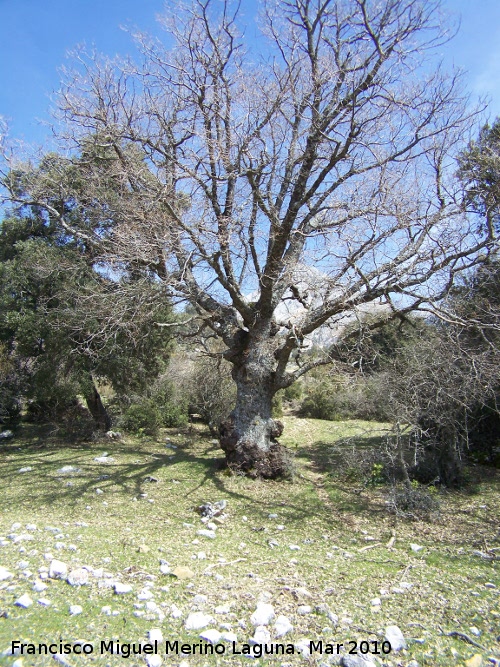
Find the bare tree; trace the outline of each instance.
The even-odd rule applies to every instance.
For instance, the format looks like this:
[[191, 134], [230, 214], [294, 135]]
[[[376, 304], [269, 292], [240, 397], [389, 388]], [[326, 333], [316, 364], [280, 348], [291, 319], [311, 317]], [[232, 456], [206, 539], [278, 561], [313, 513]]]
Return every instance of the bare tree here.
[[58, 103], [69, 153], [42, 176], [35, 166], [20, 167], [6, 182], [12, 201], [42, 205], [67, 231], [95, 250], [95, 259], [118, 271], [131, 264], [161, 282], [168, 297], [193, 304], [198, 324], [222, 340], [237, 388], [236, 404], [230, 418], [221, 425], [221, 444], [230, 466], [255, 475], [274, 478], [287, 472], [286, 450], [276, 440], [284, 427], [270, 415], [273, 395], [319, 364], [330, 363], [335, 356], [334, 342], [320, 359], [300, 355], [310, 334], [327, 325], [337, 332], [359, 312], [377, 312], [381, 320], [428, 305], [446, 293], [456, 273], [472, 265], [491, 237], [491, 228], [479, 238], [455, 201], [452, 158], [470, 121], [457, 76], [432, 70], [424, 55], [446, 39], [438, 4], [432, 0], [276, 0], [265, 5], [262, 15], [263, 36], [261, 55], [243, 45], [241, 13], [229, 1], [195, 0], [191, 6], [176, 7], [164, 22], [173, 44], [171, 50], [139, 34], [144, 59], [141, 66], [79, 54], [76, 70], [68, 73]]

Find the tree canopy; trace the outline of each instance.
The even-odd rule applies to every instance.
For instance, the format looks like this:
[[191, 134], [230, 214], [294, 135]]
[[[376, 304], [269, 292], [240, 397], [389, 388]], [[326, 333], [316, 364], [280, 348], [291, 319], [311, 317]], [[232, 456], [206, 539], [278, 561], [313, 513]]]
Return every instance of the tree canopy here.
[[[445, 296], [456, 274], [474, 265], [492, 240], [493, 229], [480, 229], [463, 213], [454, 160], [471, 120], [457, 74], [429, 68], [425, 53], [446, 40], [438, 4], [432, 0], [390, 0], [380, 3], [369, 0], [278, 0], [264, 4], [259, 47], [245, 41], [241, 8], [228, 1], [196, 0], [191, 5], [174, 7], [164, 19], [171, 46], [137, 35], [143, 54], [142, 63], [122, 62], [81, 54], [61, 89], [58, 104], [66, 153], [35, 163], [16, 164], [3, 180], [12, 204], [40, 206], [111, 275], [135, 270], [161, 288], [161, 298], [193, 304], [198, 326], [222, 340], [237, 388], [236, 407], [221, 428], [221, 443], [230, 466], [270, 478], [287, 472], [286, 453], [276, 440], [283, 427], [270, 416], [273, 395], [319, 364], [330, 362], [345, 323], [369, 311], [383, 319], [420, 308], [432, 309], [433, 302]], [[311, 333], [328, 325], [333, 332], [322, 356], [308, 359], [301, 354]]]

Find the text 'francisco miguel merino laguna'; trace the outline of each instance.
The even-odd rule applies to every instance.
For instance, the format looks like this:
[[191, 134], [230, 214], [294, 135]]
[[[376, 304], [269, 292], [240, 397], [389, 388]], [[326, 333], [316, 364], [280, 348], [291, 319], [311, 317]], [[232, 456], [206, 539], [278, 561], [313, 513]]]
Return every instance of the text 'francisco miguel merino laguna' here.
[[[101, 655], [106, 654], [119, 655], [124, 658], [137, 655], [173, 654], [178, 655], [249, 655], [255, 657], [260, 657], [264, 655], [293, 655], [301, 653], [292, 643], [286, 643], [250, 644], [233, 642], [226, 645], [221, 643], [212, 644], [202, 641], [195, 643], [181, 643], [177, 640], [161, 642], [157, 640], [148, 643], [102, 640], [99, 644], [99, 651]], [[24, 643], [17, 641], [11, 641], [12, 654], [29, 655], [89, 655], [94, 653], [96, 647], [91, 643], [69, 643], [62, 642], [46, 644]], [[309, 642], [309, 649], [310, 653], [337, 655], [351, 646], [350, 654], [358, 654], [358, 646], [356, 642], [340, 643], [327, 643], [319, 640]], [[359, 642], [359, 653], [388, 654], [391, 649], [390, 642], [384, 641], [378, 646], [379, 642]]]

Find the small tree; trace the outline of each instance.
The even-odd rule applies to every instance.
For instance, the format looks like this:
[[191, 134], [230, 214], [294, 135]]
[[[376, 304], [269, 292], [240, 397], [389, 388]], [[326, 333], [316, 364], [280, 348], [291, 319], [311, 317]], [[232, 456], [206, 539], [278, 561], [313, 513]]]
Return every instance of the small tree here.
[[335, 348], [309, 361], [301, 355], [309, 335], [328, 325], [338, 338], [345, 321], [368, 309], [386, 319], [444, 296], [456, 273], [473, 264], [490, 239], [475, 233], [455, 200], [450, 160], [468, 126], [469, 115], [459, 90], [458, 77], [424, 67], [425, 52], [446, 39], [437, 2], [421, 0], [347, 0], [278, 0], [265, 4], [261, 24], [266, 41], [259, 56], [243, 43], [242, 16], [230, 1], [195, 0], [189, 7], [176, 6], [164, 20], [173, 49], [138, 35], [144, 58], [141, 66], [79, 55], [76, 71], [69, 73], [59, 99], [59, 112], [65, 124], [62, 136], [72, 155], [54, 161], [48, 178], [34, 165], [18, 165], [5, 179], [9, 200], [20, 204], [35, 203], [56, 218], [69, 235], [93, 250], [94, 258], [116, 274], [125, 266], [148, 272], [166, 297], [189, 302], [194, 307], [198, 325], [223, 341], [237, 391], [235, 407], [219, 433], [229, 466], [255, 475], [272, 478], [287, 473], [287, 451], [276, 442], [284, 426], [272, 418], [272, 397], [313, 368], [333, 361]]
[[167, 355], [169, 336], [154, 327], [155, 317], [169, 318], [170, 305], [155, 298], [152, 303], [151, 285], [146, 292], [140, 281], [112, 280], [97, 272], [89, 263], [86, 253], [68, 238], [57, 224], [51, 225], [35, 211], [30, 216], [5, 218], [0, 227], [0, 342], [4, 356], [3, 368], [10, 369], [17, 368], [17, 374], [5, 372], [4, 388], [5, 402], [9, 397], [13, 406], [23, 398], [32, 399], [34, 410], [39, 410], [43, 418], [51, 418], [74, 402], [77, 394], [82, 394], [96, 426], [99, 430], [108, 430], [112, 422], [97, 390], [97, 380], [104, 379], [121, 393], [139, 388], [158, 374]]

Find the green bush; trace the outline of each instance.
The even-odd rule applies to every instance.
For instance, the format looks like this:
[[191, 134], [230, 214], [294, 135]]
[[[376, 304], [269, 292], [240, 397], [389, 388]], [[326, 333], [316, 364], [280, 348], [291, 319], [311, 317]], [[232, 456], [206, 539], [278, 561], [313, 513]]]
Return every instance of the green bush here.
[[291, 402], [299, 400], [302, 396], [303, 392], [301, 383], [298, 381], [283, 390], [283, 397], [287, 402]]
[[168, 427], [180, 427], [185, 426], [188, 422], [188, 414], [186, 402], [177, 403], [171, 402], [167, 402], [159, 408], [160, 413], [163, 426]]
[[382, 375], [365, 378], [361, 378], [349, 384], [330, 381], [329, 379], [323, 379], [307, 388], [299, 410], [300, 416], [333, 421], [339, 421], [351, 419], [360, 419], [370, 421], [388, 421], [388, 411], [385, 399], [386, 393], [383, 388], [384, 379]]
[[149, 435], [155, 435], [161, 424], [161, 414], [155, 402], [150, 399], [146, 399], [140, 402], [130, 405], [123, 415], [121, 422], [121, 427], [125, 430], [135, 433], [143, 433]]
[[439, 515], [440, 504], [432, 487], [427, 488], [416, 483], [412, 482], [411, 486], [400, 485], [393, 488], [389, 497], [388, 505], [389, 511], [402, 518], [417, 520], [431, 520]]

